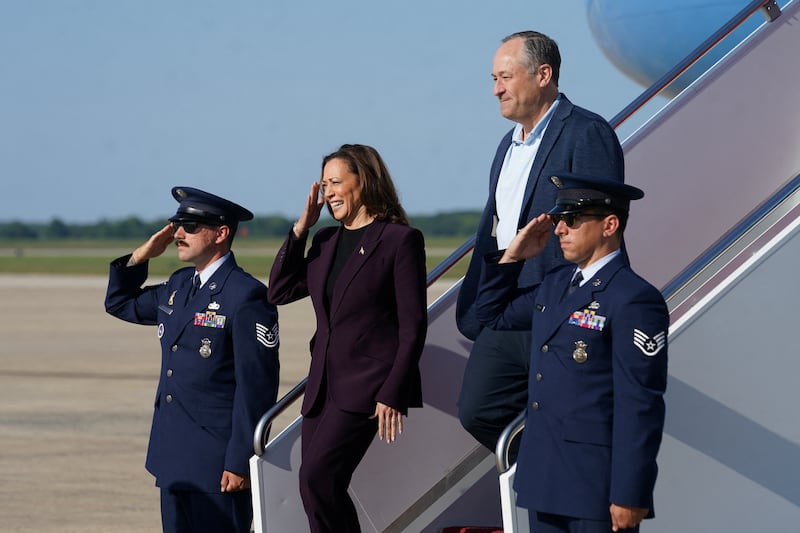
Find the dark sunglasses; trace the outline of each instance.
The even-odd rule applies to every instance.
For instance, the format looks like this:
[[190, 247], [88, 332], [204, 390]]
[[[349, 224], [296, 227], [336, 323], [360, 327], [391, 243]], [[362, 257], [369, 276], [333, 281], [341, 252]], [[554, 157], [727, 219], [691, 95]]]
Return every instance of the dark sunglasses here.
[[173, 221], [172, 224], [175, 231], [182, 227], [187, 234], [194, 234], [198, 232], [201, 226], [217, 227], [211, 224], [194, 221]]
[[605, 218], [609, 214], [585, 213], [570, 213], [566, 214], [555, 214], [549, 215], [554, 226], [557, 226], [562, 220], [568, 228], [574, 228], [578, 219], [583, 217], [600, 219]]

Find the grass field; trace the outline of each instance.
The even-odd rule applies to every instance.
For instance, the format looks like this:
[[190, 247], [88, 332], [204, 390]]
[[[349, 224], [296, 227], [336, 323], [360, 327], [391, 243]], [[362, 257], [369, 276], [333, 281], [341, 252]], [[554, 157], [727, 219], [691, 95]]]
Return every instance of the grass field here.
[[[51, 241], [0, 241], [0, 273], [40, 273], [78, 275], [107, 275], [109, 262], [115, 258], [130, 252], [141, 243], [137, 241], [119, 240], [55, 240]], [[282, 241], [278, 239], [254, 239], [240, 238], [234, 244], [234, 250], [239, 264], [250, 273], [260, 278], [266, 278], [275, 255]], [[427, 266], [428, 271], [438, 265], [466, 240], [459, 238], [427, 238], [426, 242]], [[154, 276], [164, 276], [185, 265], [178, 260], [174, 250], [168, 250], [164, 255], [151, 261], [150, 274]], [[469, 259], [468, 255], [452, 268], [444, 277], [454, 279], [463, 276]]]

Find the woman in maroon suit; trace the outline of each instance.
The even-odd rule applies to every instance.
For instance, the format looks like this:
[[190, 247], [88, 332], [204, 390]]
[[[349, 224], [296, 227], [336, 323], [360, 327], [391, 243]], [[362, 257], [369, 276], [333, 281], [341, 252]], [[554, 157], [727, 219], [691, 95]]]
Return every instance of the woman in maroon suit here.
[[[321, 181], [313, 184], [302, 215], [294, 225], [275, 260], [269, 279], [269, 301], [283, 305], [310, 295], [315, 310], [317, 329], [311, 343], [311, 363], [303, 405], [300, 491], [312, 533], [348, 533], [360, 531], [356, 509], [347, 492], [351, 477], [375, 436], [391, 444], [402, 431], [402, 418], [410, 407], [422, 407], [419, 361], [427, 328], [424, 236], [409, 225], [387, 168], [375, 149], [362, 145], [345, 145], [323, 159]], [[318, 220], [323, 203], [340, 225], [320, 229], [315, 235], [308, 253], [304, 255], [309, 230]]]

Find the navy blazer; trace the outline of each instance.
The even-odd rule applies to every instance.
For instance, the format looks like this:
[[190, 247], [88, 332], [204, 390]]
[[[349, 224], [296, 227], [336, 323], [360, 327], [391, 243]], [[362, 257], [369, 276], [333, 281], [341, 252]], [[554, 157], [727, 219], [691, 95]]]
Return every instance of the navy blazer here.
[[307, 237], [296, 239], [291, 231], [278, 253], [270, 274], [268, 297], [272, 303], [286, 304], [310, 295], [316, 316], [317, 328], [311, 343], [311, 362], [302, 410], [305, 416], [320, 398], [325, 378], [333, 401], [341, 410], [373, 414], [376, 402], [381, 402], [407, 414], [408, 407], [422, 407], [419, 364], [427, 329], [426, 279], [424, 241], [421, 232], [408, 226], [377, 220], [369, 224], [355, 252], [347, 261], [336, 282], [328, 314], [323, 302], [327, 280], [341, 231], [340, 227], [324, 227], [315, 234], [308, 254], [304, 257]]
[[[622, 149], [613, 128], [601, 116], [572, 104], [562, 93], [561, 100], [544, 134], [530, 172], [518, 223], [519, 228], [524, 227], [533, 218], [555, 207], [557, 189], [549, 180], [550, 176], [565, 172], [583, 175], [604, 177], [624, 181], [624, 161]], [[494, 233], [496, 212], [495, 195], [496, 187], [506, 154], [511, 143], [513, 129], [504, 136], [498, 148], [491, 167], [488, 198], [477, 229], [475, 248], [458, 296], [456, 319], [459, 331], [467, 337], [474, 340], [480, 331], [481, 327], [475, 315], [474, 303], [477, 294], [482, 262], [485, 255], [497, 250], [497, 242]], [[546, 273], [565, 262], [557, 239], [553, 235], [540, 255], [526, 262], [520, 273], [520, 286], [531, 286], [539, 283]]]
[[653, 516], [653, 491], [657, 475], [656, 456], [661, 442], [665, 412], [663, 399], [667, 378], [667, 332], [670, 318], [661, 292], [633, 272], [622, 255], [617, 257], [568, 297], [562, 299], [576, 267], [572, 264], [552, 272], [537, 288], [515, 289], [515, 282], [521, 267], [518, 263], [506, 264], [486, 263], [477, 302], [477, 315], [484, 325], [497, 329], [533, 329], [526, 423], [518, 455], [515, 482], [518, 504], [531, 510], [596, 520], [608, 520], [610, 503], [647, 508]]
[[127, 268], [128, 255], [112, 262], [105, 304], [107, 312], [120, 319], [139, 324], [158, 325], [157, 334], [161, 344], [162, 360], [147, 457], [146, 467], [156, 478], [156, 484], [161, 488], [219, 493], [223, 469], [248, 477], [249, 460], [253, 453], [253, 433], [258, 420], [276, 402], [279, 380], [277, 309], [266, 300], [266, 286], [239, 268], [232, 254], [191, 299], [186, 300], [195, 267], [178, 269], [164, 284], [142, 287], [148, 276], [148, 262]]

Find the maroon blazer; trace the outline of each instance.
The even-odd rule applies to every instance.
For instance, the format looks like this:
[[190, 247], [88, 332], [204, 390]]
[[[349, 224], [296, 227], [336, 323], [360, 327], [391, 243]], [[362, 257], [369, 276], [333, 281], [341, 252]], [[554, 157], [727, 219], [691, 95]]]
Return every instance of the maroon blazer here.
[[341, 410], [373, 414], [376, 402], [381, 402], [406, 414], [408, 407], [422, 407], [419, 361], [423, 349], [427, 328], [426, 278], [424, 239], [420, 231], [405, 225], [376, 221], [369, 225], [354, 253], [347, 261], [336, 282], [328, 314], [323, 303], [328, 273], [332, 265], [341, 227], [324, 227], [317, 232], [305, 257], [306, 237], [295, 239], [291, 231], [278, 253], [270, 273], [268, 299], [275, 304], [285, 304], [310, 296], [315, 310], [317, 327], [311, 346], [311, 364], [301, 413], [306, 415], [321, 398], [326, 371], [330, 397]]

